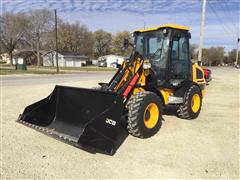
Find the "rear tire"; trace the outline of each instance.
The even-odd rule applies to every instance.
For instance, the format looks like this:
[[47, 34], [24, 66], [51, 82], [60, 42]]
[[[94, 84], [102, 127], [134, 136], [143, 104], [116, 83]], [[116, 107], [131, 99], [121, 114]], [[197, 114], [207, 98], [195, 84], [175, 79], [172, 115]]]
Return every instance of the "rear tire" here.
[[134, 94], [131, 98], [130, 98], [127, 104], [128, 112], [128, 123], [127, 128], [130, 134], [136, 137], [141, 138], [148, 138], [154, 135], [158, 132], [161, 127], [162, 123], [162, 101], [160, 97], [154, 93], [146, 91], [145, 91]]
[[180, 105], [177, 110], [177, 116], [180, 118], [185, 119], [189, 119], [189, 120], [197, 118], [201, 110], [202, 102], [202, 95], [200, 89], [196, 85], [192, 85], [188, 90], [185, 95], [185, 99], [184, 104]]

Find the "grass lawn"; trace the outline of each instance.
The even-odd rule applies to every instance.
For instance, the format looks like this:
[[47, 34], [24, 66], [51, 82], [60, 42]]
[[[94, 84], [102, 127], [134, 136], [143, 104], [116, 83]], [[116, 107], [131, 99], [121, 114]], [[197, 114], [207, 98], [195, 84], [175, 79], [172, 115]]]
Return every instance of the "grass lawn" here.
[[[15, 66], [9, 65], [0, 65], [0, 75], [17, 74], [57, 74], [56, 69], [56, 67], [41, 67], [31, 66], [27, 66], [27, 70], [15, 70]], [[94, 71], [116, 71], [116, 69], [112, 68], [101, 67], [91, 66], [86, 66], [84, 67], [60, 67], [59, 69], [59, 73], [71, 73], [85, 71], [83, 72]]]

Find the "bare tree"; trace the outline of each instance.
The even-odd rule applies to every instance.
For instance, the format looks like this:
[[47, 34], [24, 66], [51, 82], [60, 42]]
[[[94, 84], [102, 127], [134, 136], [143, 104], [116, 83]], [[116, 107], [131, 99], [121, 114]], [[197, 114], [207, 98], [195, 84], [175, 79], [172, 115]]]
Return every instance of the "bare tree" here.
[[198, 53], [197, 48], [198, 50], [198, 46], [195, 44], [190, 44], [190, 56], [191, 60], [193, 60], [197, 62]]
[[98, 30], [94, 32], [94, 52], [96, 57], [102, 56], [110, 53], [111, 51], [112, 36], [111, 33], [106, 32], [102, 30]]
[[35, 49], [37, 53], [37, 65], [40, 66], [41, 64], [40, 49], [41, 51], [43, 37], [49, 32], [53, 30], [54, 24], [54, 17], [53, 12], [50, 11], [45, 9], [40, 9], [42, 10], [35, 10], [30, 12], [29, 17], [29, 21], [30, 27], [28, 30], [28, 41], [32, 48], [33, 49]]
[[211, 47], [207, 49], [203, 49], [203, 63], [210, 66], [214, 66], [218, 65], [223, 64], [224, 56], [224, 47]]
[[[232, 49], [232, 50], [228, 52], [228, 63], [234, 64], [234, 63], [236, 60], [236, 51], [237, 53], [236, 49]], [[238, 65], [240, 62], [240, 56], [238, 56]], [[239, 53], [240, 55], [240, 50]]]
[[29, 25], [28, 22], [26, 15], [22, 13], [15, 14], [5, 13], [1, 18], [1, 26], [0, 37], [1, 51], [6, 52], [10, 55], [10, 60], [12, 64], [13, 62], [13, 52], [16, 47], [20, 45], [24, 38], [26, 33], [26, 29], [27, 29]]
[[3, 45], [3, 42], [2, 44], [0, 39], [0, 54], [4, 53], [5, 52], [4, 48], [5, 49]]

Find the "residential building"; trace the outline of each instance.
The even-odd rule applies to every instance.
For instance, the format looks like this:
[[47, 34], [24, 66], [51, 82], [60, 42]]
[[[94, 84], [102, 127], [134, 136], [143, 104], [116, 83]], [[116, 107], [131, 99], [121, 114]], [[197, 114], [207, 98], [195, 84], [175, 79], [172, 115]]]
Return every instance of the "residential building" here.
[[[13, 54], [13, 64], [15, 65], [17, 61], [18, 63], [18, 59], [23, 60], [25, 64], [26, 63], [28, 65], [37, 65], [37, 53], [36, 51], [28, 50], [20, 50], [22, 51], [18, 51]], [[42, 57], [40, 56], [40, 60], [42, 61]], [[43, 53], [41, 52], [40, 52], [40, 55]]]
[[[58, 52], [58, 66], [61, 67], [81, 67], [86, 65], [91, 64], [90, 58], [84, 55], [78, 54], [80, 53], [61, 51], [63, 52]], [[43, 58], [43, 66], [56, 66], [56, 51], [51, 51], [46, 53], [42, 56]]]

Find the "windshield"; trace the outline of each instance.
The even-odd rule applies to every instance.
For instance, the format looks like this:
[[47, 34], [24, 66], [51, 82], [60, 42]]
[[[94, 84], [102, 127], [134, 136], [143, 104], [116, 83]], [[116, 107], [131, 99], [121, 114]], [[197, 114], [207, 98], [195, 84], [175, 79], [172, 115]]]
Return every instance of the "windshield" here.
[[162, 30], [158, 30], [158, 31], [147, 32], [139, 33], [140, 32], [135, 33], [135, 51], [136, 51], [143, 56], [144, 59], [148, 59], [151, 63], [154, 67], [155, 66], [163, 68], [166, 68], [167, 58], [168, 45], [169, 43], [168, 37], [165, 37]]

